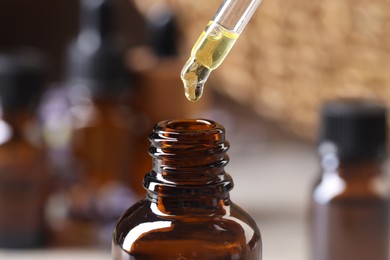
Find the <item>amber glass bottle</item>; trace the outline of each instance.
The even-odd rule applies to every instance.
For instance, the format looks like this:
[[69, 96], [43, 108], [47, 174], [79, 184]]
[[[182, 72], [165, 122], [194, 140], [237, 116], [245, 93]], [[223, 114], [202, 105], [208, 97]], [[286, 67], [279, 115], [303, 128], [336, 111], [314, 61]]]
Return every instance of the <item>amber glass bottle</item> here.
[[327, 103], [323, 108], [321, 141], [319, 149], [321, 157], [322, 167], [321, 177], [313, 190], [311, 206], [311, 224], [312, 260], [388, 260], [389, 241], [388, 237], [389, 219], [389, 203], [384, 180], [382, 165], [385, 157], [386, 145], [386, 108], [372, 101], [362, 100], [341, 100]]
[[232, 178], [223, 170], [228, 161], [227, 151], [230, 145], [225, 140], [225, 132], [223, 126], [209, 120], [178, 120], [176, 121], [164, 121], [155, 126], [154, 130], [150, 137], [151, 143], [150, 154], [153, 158], [153, 169], [145, 175], [144, 186], [147, 190], [147, 197], [133, 206], [121, 217], [114, 232], [112, 247], [112, 255], [115, 260], [130, 259], [138, 260], [185, 259], [227, 259], [256, 260], [261, 259], [261, 246], [260, 233], [253, 219], [239, 207], [230, 201], [229, 192], [233, 186]]
[[29, 248], [43, 246], [46, 239], [46, 231], [44, 219], [44, 207], [50, 188], [45, 153], [36, 116], [36, 108], [45, 83], [42, 62], [35, 52], [24, 50], [19, 50], [5, 54], [0, 54], [0, 101], [1, 105], [0, 128], [0, 247], [13, 248]]

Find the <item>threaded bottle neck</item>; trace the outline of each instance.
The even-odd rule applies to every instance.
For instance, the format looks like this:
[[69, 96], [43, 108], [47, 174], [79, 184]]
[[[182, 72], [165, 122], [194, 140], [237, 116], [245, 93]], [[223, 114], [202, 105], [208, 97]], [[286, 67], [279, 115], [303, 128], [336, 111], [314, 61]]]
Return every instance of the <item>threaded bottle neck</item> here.
[[229, 148], [229, 144], [225, 139], [225, 132], [224, 127], [213, 121], [200, 119], [182, 120], [164, 121], [157, 124], [149, 138], [151, 142], [151, 146], [149, 152], [153, 159], [153, 169], [145, 176], [144, 183], [145, 188], [150, 192], [162, 195], [205, 195], [209, 194], [216, 195], [226, 193], [232, 188], [233, 184], [230, 176], [225, 173], [224, 166], [228, 163], [229, 159], [226, 153]]

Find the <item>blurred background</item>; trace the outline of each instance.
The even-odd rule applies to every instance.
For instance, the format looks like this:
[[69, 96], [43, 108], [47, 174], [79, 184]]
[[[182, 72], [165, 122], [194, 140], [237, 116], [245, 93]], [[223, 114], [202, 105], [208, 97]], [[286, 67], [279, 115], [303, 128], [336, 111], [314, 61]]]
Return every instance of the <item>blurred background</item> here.
[[[308, 260], [306, 214], [311, 188], [319, 174], [316, 142], [320, 107], [325, 101], [340, 97], [365, 97], [377, 99], [388, 105], [390, 94], [390, 43], [388, 1], [357, 1], [264, 1], [223, 64], [209, 79], [202, 99], [194, 104], [185, 99], [179, 75], [193, 45], [219, 5], [221, 1], [153, 0], [17, 0], [0, 2], [0, 53], [0, 94], [3, 122], [11, 128], [0, 127], [0, 174], [8, 168], [17, 173], [0, 178], [1, 207], [5, 213], [0, 213], [0, 246], [0, 259], [109, 259], [110, 238], [114, 223], [123, 211], [143, 196], [142, 177], [152, 167], [147, 151], [149, 143], [147, 137], [154, 124], [165, 119], [193, 117], [203, 117], [216, 120], [225, 126], [231, 146], [229, 154], [231, 161], [227, 168], [236, 183], [231, 195], [233, 201], [248, 211], [258, 224], [263, 236], [264, 259], [281, 260]], [[44, 192], [23, 193], [20, 185], [46, 187]], [[6, 86], [15, 86], [17, 93], [9, 93]], [[24, 220], [30, 213], [35, 221]], [[39, 175], [32, 165], [40, 165]], [[3, 138], [5, 128], [9, 137]]]

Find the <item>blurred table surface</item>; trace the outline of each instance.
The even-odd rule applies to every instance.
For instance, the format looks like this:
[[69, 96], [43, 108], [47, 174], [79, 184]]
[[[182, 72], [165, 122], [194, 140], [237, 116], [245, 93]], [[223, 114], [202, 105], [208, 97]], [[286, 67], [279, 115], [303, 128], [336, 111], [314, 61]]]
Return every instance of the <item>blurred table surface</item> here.
[[[246, 210], [256, 221], [261, 231], [263, 243], [263, 260], [308, 260], [306, 238], [305, 219], [306, 203], [308, 199], [310, 188], [317, 175], [317, 159], [314, 147], [310, 142], [295, 139], [264, 122], [250, 112], [228, 102], [219, 102], [216, 107], [199, 116], [217, 120], [225, 126], [227, 131], [227, 138], [230, 142], [231, 148], [229, 152], [230, 162], [226, 170], [233, 178], [235, 185], [231, 193], [232, 200]], [[60, 260], [64, 259], [81, 260], [92, 259], [96, 260], [111, 259], [109, 252], [70, 250], [24, 251], [10, 251], [0, 250], [0, 259], [35, 260], [53, 259]]]

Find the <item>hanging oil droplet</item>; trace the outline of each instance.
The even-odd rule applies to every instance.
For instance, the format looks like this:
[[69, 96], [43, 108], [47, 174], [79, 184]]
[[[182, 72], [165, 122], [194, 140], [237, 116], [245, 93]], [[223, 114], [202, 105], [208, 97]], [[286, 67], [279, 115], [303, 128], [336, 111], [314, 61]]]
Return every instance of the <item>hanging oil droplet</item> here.
[[190, 101], [196, 101], [202, 96], [204, 85], [208, 78], [212, 70], [216, 69], [223, 61], [236, 41], [239, 35], [233, 32], [232, 32], [213, 21], [211, 21], [206, 28], [192, 49], [191, 56], [183, 68], [181, 74], [181, 78], [183, 82], [186, 96]]
[[183, 82], [186, 96], [190, 101], [195, 101], [199, 100], [203, 93], [204, 85], [211, 72], [210, 69], [197, 62], [195, 58], [190, 58], [184, 67], [181, 73], [181, 78]]

